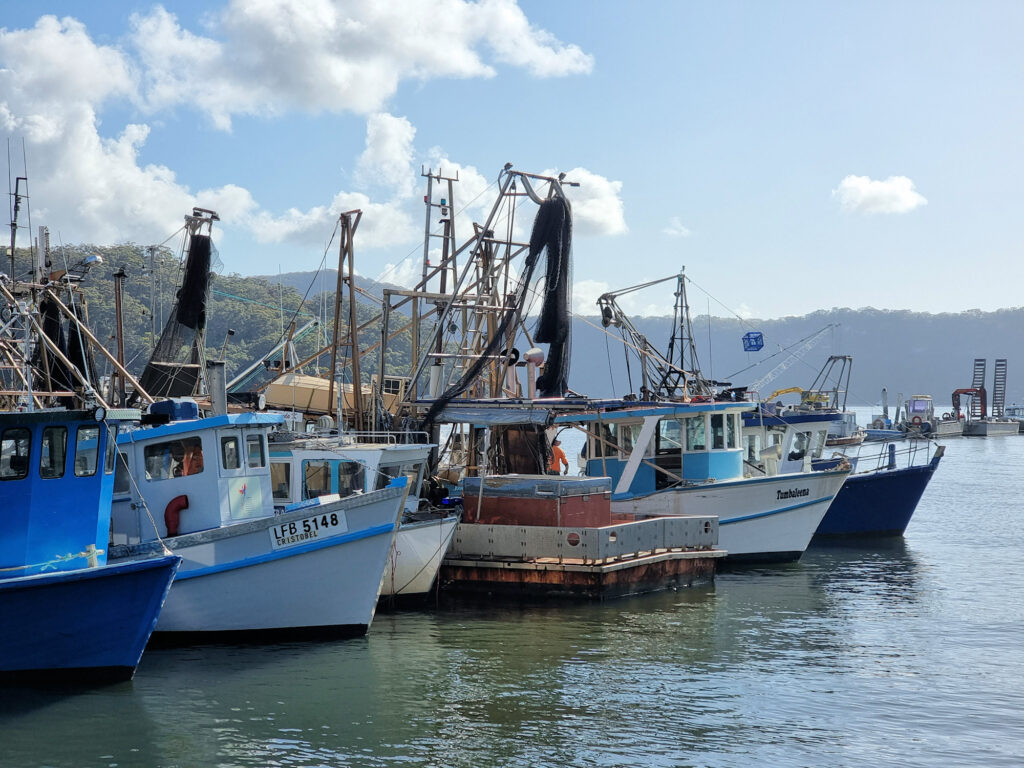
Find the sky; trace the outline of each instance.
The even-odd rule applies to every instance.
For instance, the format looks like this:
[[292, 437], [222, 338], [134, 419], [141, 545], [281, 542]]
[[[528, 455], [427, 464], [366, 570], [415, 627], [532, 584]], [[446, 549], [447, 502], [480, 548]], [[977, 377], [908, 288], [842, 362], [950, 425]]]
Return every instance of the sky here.
[[[28, 174], [33, 227], [46, 224], [55, 243], [161, 243], [174, 233], [194, 205], [218, 211], [215, 239], [225, 271], [253, 275], [318, 268], [341, 211], [364, 211], [355, 240], [357, 272], [407, 285], [421, 272], [426, 167], [459, 178], [454, 204], [481, 222], [503, 164], [534, 173], [564, 172], [573, 181], [575, 310], [593, 315], [598, 294], [687, 271], [695, 311], [771, 319], [843, 306], [945, 312], [1020, 306], [1024, 156], [1024, 4], [1017, 2], [654, 2], [463, 0], [244, 0], [152, 3], [0, 0], [0, 129], [8, 140], [9, 177]], [[629, 314], [671, 314], [672, 282], [622, 297]]]

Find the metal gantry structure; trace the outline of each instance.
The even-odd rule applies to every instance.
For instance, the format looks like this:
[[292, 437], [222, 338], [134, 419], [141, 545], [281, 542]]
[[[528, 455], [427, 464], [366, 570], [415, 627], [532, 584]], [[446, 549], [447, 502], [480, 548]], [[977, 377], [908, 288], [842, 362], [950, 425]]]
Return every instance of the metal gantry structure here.
[[[631, 351], [636, 354], [640, 366], [641, 378], [640, 398], [645, 400], [658, 399], [687, 401], [695, 397], [711, 397], [714, 393], [714, 384], [702, 376], [692, 332], [686, 289], [685, 267], [678, 274], [602, 294], [597, 300], [603, 327], [618, 327], [625, 347], [627, 370]], [[672, 280], [676, 281], [672, 335], [669, 340], [666, 355], [651, 344], [647, 336], [639, 331], [617, 302], [620, 297]]]

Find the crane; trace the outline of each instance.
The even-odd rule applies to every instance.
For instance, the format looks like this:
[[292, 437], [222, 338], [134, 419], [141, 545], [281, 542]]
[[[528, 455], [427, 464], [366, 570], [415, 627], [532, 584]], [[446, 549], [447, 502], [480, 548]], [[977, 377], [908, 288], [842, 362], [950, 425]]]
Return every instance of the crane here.
[[750, 385], [748, 389], [755, 392], [759, 392], [812, 349], [824, 338], [825, 333], [837, 325], [830, 323], [813, 334], [797, 342], [788, 356], [761, 378]]
[[[689, 310], [686, 297], [684, 268], [679, 274], [654, 280], [601, 295], [596, 301], [601, 311], [602, 325], [606, 328], [612, 326], [620, 329], [624, 344], [636, 352], [641, 364], [641, 394], [643, 398], [656, 397], [687, 399], [696, 396], [712, 395], [711, 384], [701, 376], [690, 329]], [[669, 342], [667, 355], [662, 355], [634, 325], [618, 304], [617, 299], [624, 295], [666, 282], [676, 280], [673, 334]], [[672, 361], [678, 343], [678, 363]], [[628, 369], [629, 353], [627, 348], [626, 356]]]

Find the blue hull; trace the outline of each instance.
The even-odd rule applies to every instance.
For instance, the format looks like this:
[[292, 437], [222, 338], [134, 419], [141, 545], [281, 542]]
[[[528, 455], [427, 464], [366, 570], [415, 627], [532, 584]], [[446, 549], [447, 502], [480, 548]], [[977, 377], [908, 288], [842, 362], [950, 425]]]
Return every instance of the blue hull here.
[[902, 536], [940, 460], [938, 455], [925, 465], [889, 470], [882, 470], [862, 475], [851, 475], [844, 484], [830, 506], [812, 541], [819, 542], [830, 537], [875, 537]]
[[49, 573], [0, 581], [0, 678], [111, 681], [131, 679], [156, 622], [180, 561], [176, 555], [70, 571]]

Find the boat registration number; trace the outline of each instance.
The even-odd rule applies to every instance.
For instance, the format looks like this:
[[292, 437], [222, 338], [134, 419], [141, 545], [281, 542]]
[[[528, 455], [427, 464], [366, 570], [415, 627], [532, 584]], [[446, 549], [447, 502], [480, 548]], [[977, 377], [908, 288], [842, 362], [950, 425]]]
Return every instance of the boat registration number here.
[[279, 549], [333, 536], [348, 531], [347, 520], [343, 511], [336, 511], [312, 516], [274, 526], [270, 529], [271, 541], [273, 549]]

